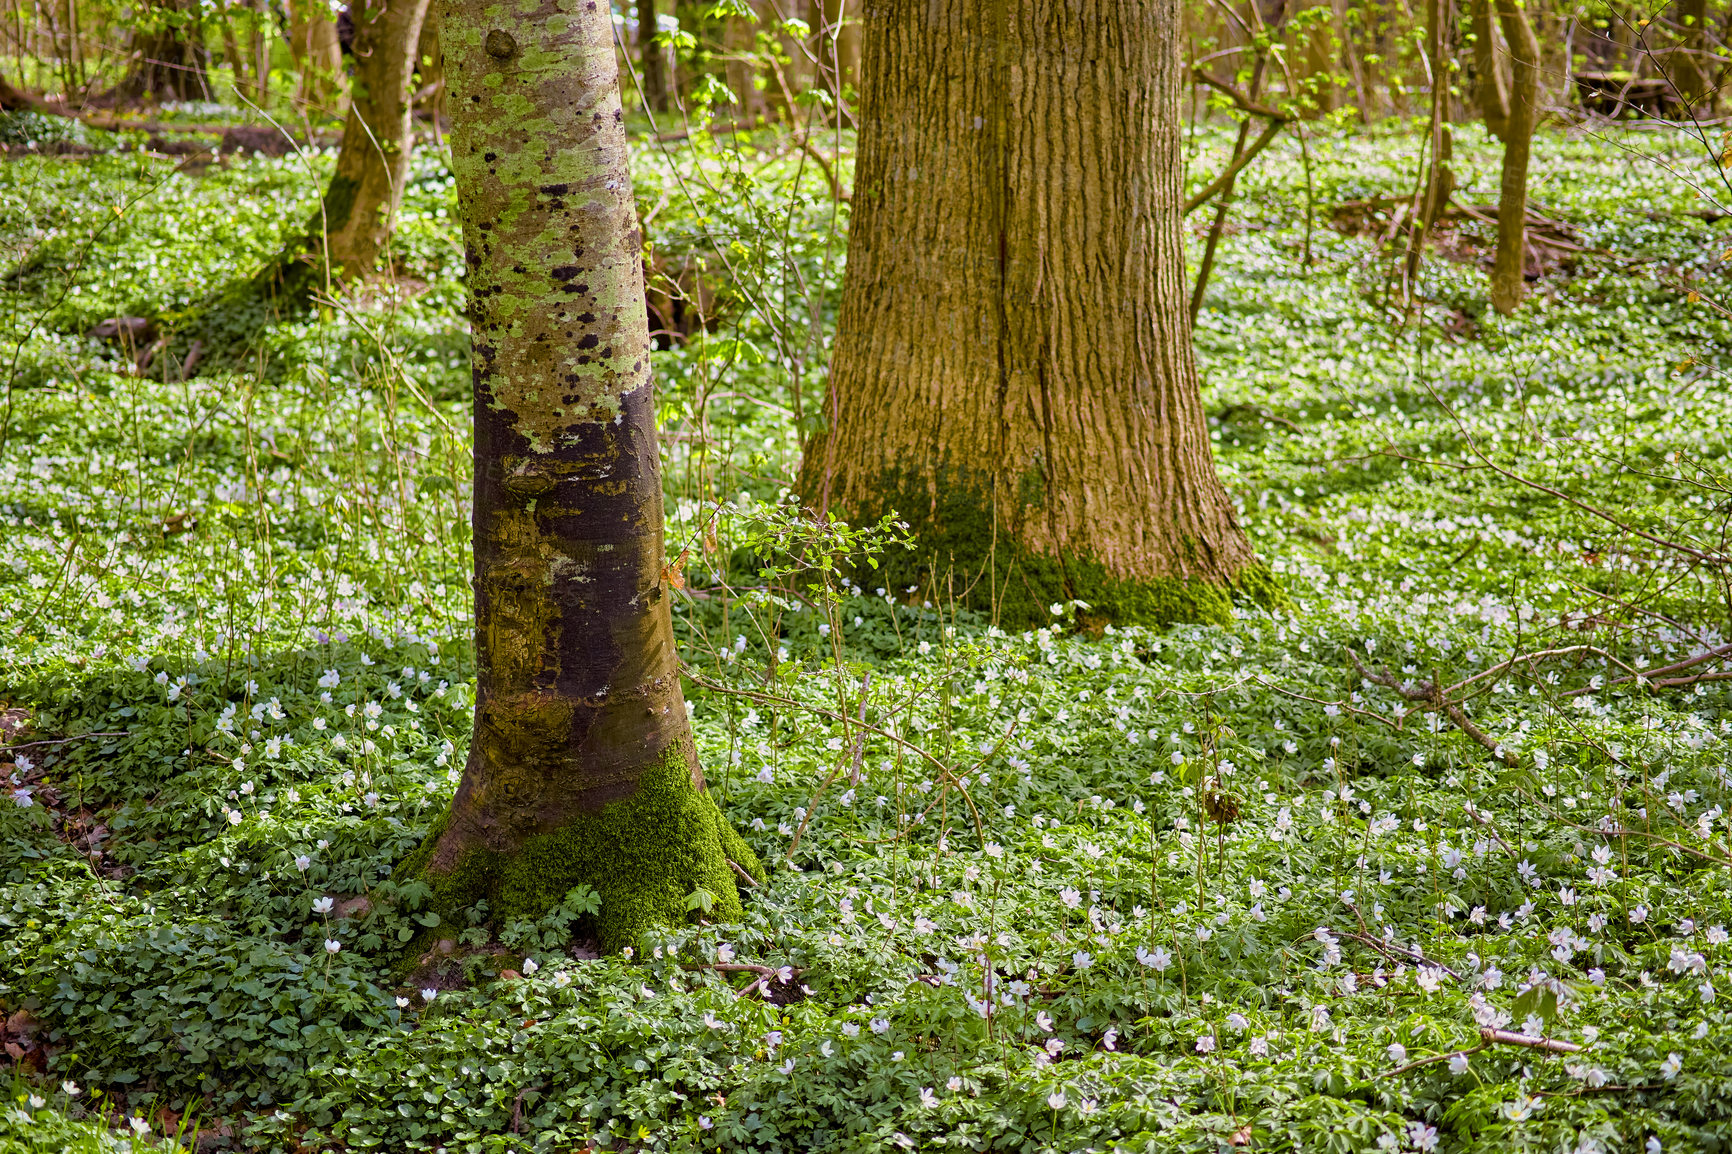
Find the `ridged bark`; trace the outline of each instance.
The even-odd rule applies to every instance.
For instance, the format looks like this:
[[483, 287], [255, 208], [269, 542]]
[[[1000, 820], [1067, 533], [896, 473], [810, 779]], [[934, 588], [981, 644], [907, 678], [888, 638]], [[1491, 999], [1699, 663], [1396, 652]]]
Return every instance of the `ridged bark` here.
[[324, 228], [323, 242], [333, 268], [351, 276], [371, 272], [391, 233], [407, 179], [412, 146], [411, 89], [417, 47], [429, 0], [359, 0], [350, 8], [355, 30], [353, 50], [355, 61], [350, 104], [336, 168], [313, 229]]
[[864, 7], [861, 130], [847, 272], [825, 411], [829, 427], [808, 445], [797, 492], [806, 504], [858, 523], [894, 509], [919, 532], [925, 551], [917, 561], [891, 554], [886, 583], [957, 595], [1011, 627], [1050, 620], [1048, 604], [1077, 597], [1116, 620], [1225, 619], [1234, 585], [1273, 595], [1215, 472], [1186, 313], [1181, 211], [1179, 12], [1174, 0], [868, 0]]
[[474, 734], [464, 776], [446, 819], [402, 870], [429, 879], [443, 914], [486, 897], [496, 917], [534, 916], [581, 882], [601, 893], [600, 935], [610, 950], [631, 944], [646, 927], [687, 918], [689, 896], [706, 888], [719, 918], [741, 912], [728, 859], [762, 870], [703, 789], [678, 676], [664, 567], [663, 512], [642, 267], [608, 6], [596, 0], [445, 0], [440, 13], [452, 123], [452, 153], [467, 253], [475, 420], [474, 542], [478, 684]]
[[1539, 48], [1530, 20], [1514, 0], [1497, 0], [1498, 14], [1511, 59], [1512, 86], [1501, 173], [1498, 218], [1498, 240], [1490, 282], [1490, 301], [1497, 311], [1506, 315], [1514, 312], [1523, 298], [1526, 261], [1525, 225], [1527, 206], [1527, 176], [1532, 139], [1538, 118], [1537, 103]]

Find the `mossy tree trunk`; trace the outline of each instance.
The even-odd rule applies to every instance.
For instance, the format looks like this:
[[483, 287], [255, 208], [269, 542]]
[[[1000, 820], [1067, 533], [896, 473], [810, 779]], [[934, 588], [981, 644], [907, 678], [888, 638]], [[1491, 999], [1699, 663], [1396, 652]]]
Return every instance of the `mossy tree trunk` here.
[[354, 70], [349, 108], [336, 166], [320, 212], [312, 222], [313, 248], [323, 247], [333, 269], [350, 276], [370, 273], [389, 238], [409, 171], [412, 143], [412, 84], [420, 35], [429, 0], [359, 0], [350, 7], [354, 28]]
[[847, 273], [824, 416], [829, 426], [807, 445], [798, 491], [805, 504], [857, 523], [895, 509], [920, 535], [924, 553], [907, 560], [892, 554], [880, 583], [958, 597], [1012, 627], [1050, 621], [1049, 604], [1078, 597], [1103, 617], [1122, 621], [1223, 620], [1235, 587], [1274, 596], [1215, 471], [1186, 312], [1181, 217], [1179, 10], [1174, 0], [1038, 0], [1019, 6], [975, 0], [867, 0], [863, 12], [861, 131]]
[[1529, 18], [1514, 0], [1497, 0], [1498, 13], [1511, 61], [1512, 80], [1502, 162], [1498, 216], [1498, 240], [1490, 282], [1490, 301], [1497, 311], [1506, 315], [1514, 312], [1523, 298], [1526, 263], [1525, 223], [1527, 207], [1527, 177], [1532, 138], [1537, 124], [1539, 46]]
[[443, 0], [441, 31], [451, 100], [453, 165], [459, 192], [469, 279], [475, 433], [474, 536], [478, 686], [474, 734], [466, 771], [448, 815], [401, 871], [428, 879], [445, 914], [485, 897], [498, 919], [536, 915], [582, 882], [600, 892], [600, 939], [611, 950], [633, 943], [646, 927], [685, 921], [693, 894], [708, 890], [713, 918], [741, 913], [729, 859], [759, 875], [761, 867], [704, 790], [680, 686], [664, 566], [663, 511], [642, 268], [608, 6], [586, 0]]

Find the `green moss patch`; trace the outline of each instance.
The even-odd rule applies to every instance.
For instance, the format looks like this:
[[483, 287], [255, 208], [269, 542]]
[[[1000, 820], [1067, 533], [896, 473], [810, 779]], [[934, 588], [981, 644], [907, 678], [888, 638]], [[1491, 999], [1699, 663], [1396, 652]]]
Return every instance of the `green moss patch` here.
[[886, 495], [879, 509], [845, 511], [850, 520], [864, 523], [894, 510], [915, 532], [920, 547], [912, 553], [894, 550], [880, 558], [878, 570], [854, 573], [857, 582], [902, 591], [914, 587], [935, 600], [949, 600], [987, 616], [1004, 629], [1018, 631], [1052, 623], [1051, 605], [1079, 600], [1090, 606], [1088, 617], [1120, 625], [1164, 626], [1177, 623], [1227, 624], [1237, 601], [1270, 608], [1287, 602], [1274, 575], [1260, 562], [1221, 582], [1179, 577], [1121, 581], [1098, 560], [1085, 554], [1059, 558], [1034, 553], [1016, 543], [1024, 519], [1042, 515], [1045, 487], [1037, 470], [1028, 473], [1008, 514], [1002, 505], [995, 523], [992, 497], [977, 475], [946, 469], [934, 500], [923, 479], [899, 472], [887, 473], [877, 491]]
[[612, 953], [635, 943], [651, 927], [681, 925], [701, 915], [715, 921], [736, 921], [743, 915], [730, 860], [760, 880], [766, 876], [760, 860], [731, 827], [709, 795], [693, 786], [684, 744], [671, 747], [645, 775], [638, 793], [527, 842], [511, 855], [478, 848], [466, 851], [450, 871], [433, 871], [427, 863], [448, 819], [440, 819], [421, 846], [398, 869], [400, 879], [422, 877], [433, 888], [432, 910], [448, 923], [462, 910], [485, 898], [496, 920], [536, 919], [558, 904], [573, 887], [584, 883], [598, 894], [602, 905], [594, 926], [602, 947]]

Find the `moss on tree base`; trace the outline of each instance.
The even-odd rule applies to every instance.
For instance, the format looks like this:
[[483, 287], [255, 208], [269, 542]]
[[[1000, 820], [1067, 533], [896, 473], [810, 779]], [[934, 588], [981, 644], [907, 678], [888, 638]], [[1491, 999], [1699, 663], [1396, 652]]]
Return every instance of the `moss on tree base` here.
[[[637, 942], [646, 930], [683, 924], [701, 915], [716, 921], [738, 920], [743, 913], [730, 860], [761, 881], [766, 876], [760, 860], [728, 822], [709, 794], [692, 785], [686, 742], [678, 742], [644, 773], [637, 792], [594, 813], [580, 814], [563, 827], [532, 838], [509, 854], [476, 845], [462, 850], [450, 871], [433, 870], [430, 863], [449, 822], [448, 813], [395, 872], [399, 880], [422, 879], [434, 890], [429, 907], [445, 923], [456, 922], [459, 912], [485, 898], [496, 922], [537, 918], [558, 904], [575, 885], [586, 884], [601, 897], [595, 928], [603, 949], [612, 953]], [[691, 897], [701, 888], [714, 898], [707, 913], [692, 906]]]
[[[1231, 621], [1235, 602], [1275, 609], [1290, 602], [1273, 574], [1260, 560], [1224, 575], [1117, 579], [1098, 559], [1082, 553], [1060, 558], [1038, 554], [1017, 543], [1018, 521], [1041, 515], [1046, 496], [1037, 476], [1027, 477], [1015, 503], [994, 522], [992, 497], [975, 476], [948, 470], [941, 484], [930, 488], [924, 480], [900, 474], [885, 474], [877, 491], [884, 495], [880, 509], [847, 511], [849, 520], [863, 525], [895, 509], [918, 538], [915, 551], [889, 550], [880, 556], [877, 570], [862, 567], [852, 576], [864, 586], [882, 586], [900, 593], [912, 587], [936, 601], [955, 596], [959, 604], [984, 615], [1006, 630], [1017, 631], [1052, 624], [1051, 605], [1079, 600], [1091, 607], [1082, 615], [1097, 622], [1161, 627], [1180, 623], [1225, 624]], [[1177, 567], [1192, 573], [1209, 568], [1198, 542], [1184, 541]]]

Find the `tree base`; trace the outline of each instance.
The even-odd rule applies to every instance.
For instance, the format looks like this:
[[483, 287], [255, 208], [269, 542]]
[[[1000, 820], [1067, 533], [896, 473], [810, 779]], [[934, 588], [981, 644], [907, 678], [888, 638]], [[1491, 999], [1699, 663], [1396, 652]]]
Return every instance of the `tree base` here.
[[[458, 924], [458, 913], [485, 898], [495, 923], [538, 918], [560, 903], [573, 887], [586, 884], [600, 896], [595, 932], [605, 952], [616, 952], [639, 941], [648, 929], [683, 925], [701, 915], [715, 921], [738, 921], [743, 915], [732, 862], [761, 882], [766, 876], [760, 860], [728, 822], [712, 798], [692, 783], [687, 742], [678, 742], [644, 773], [636, 793], [504, 852], [477, 845], [460, 848], [450, 870], [434, 869], [432, 863], [449, 827], [449, 812], [436, 824], [421, 846], [397, 867], [397, 880], [423, 879], [434, 891], [428, 907], [445, 924]], [[692, 898], [701, 888], [712, 897], [707, 911]]]
[[[1181, 623], [1228, 624], [1236, 602], [1274, 609], [1291, 603], [1268, 567], [1244, 550], [1250, 561], [1229, 572], [1217, 572], [1197, 542], [1184, 540], [1172, 567], [1187, 575], [1124, 579], [1113, 576], [1101, 561], [1084, 553], [1061, 558], [1039, 554], [1019, 544], [1015, 525], [1002, 516], [995, 524], [990, 495], [952, 475], [936, 488], [936, 500], [923, 482], [887, 476], [882, 492], [895, 495], [877, 512], [847, 511], [855, 523], [866, 524], [894, 508], [919, 539], [915, 551], [889, 550], [879, 557], [877, 570], [862, 567], [851, 576], [863, 586], [882, 586], [898, 595], [912, 587], [934, 601], [955, 600], [1011, 632], [1053, 624], [1052, 605], [1080, 600], [1090, 607], [1081, 616], [1100, 623], [1161, 627]], [[1026, 484], [1012, 515], [1020, 518], [1041, 516], [1044, 496], [1035, 479]], [[909, 508], [931, 510], [925, 517], [907, 515]]]

